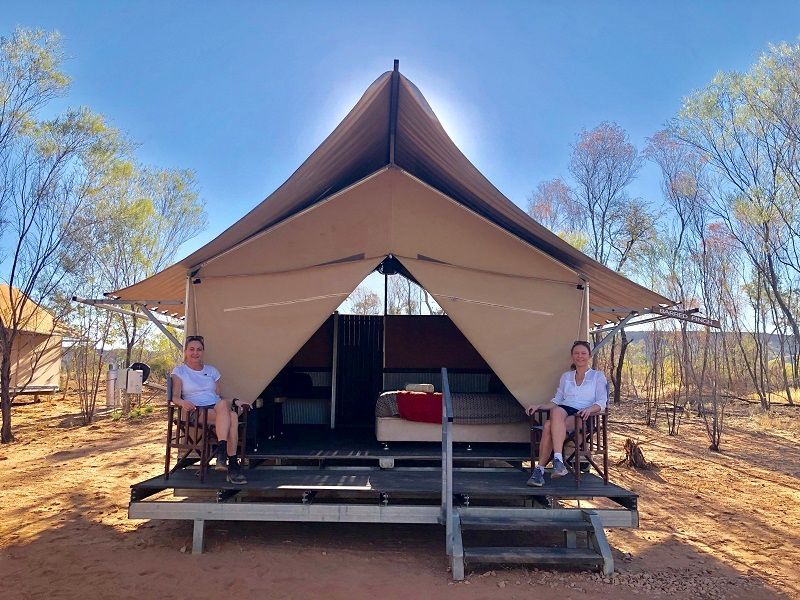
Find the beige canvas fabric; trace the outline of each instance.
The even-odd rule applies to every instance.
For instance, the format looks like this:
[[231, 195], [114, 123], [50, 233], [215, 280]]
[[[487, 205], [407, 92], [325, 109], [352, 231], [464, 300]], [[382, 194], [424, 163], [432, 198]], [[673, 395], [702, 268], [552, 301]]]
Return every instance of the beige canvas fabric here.
[[[473, 210], [512, 235], [539, 249], [574, 272], [580, 273], [591, 284], [591, 305], [644, 308], [671, 301], [621, 276], [586, 256], [537, 223], [504, 196], [464, 156], [447, 135], [422, 94], [411, 81], [400, 75], [396, 137], [396, 166], [460, 204]], [[389, 161], [388, 137], [391, 73], [384, 73], [369, 87], [356, 105], [342, 122], [288, 180], [264, 201], [214, 240], [175, 265], [138, 284], [112, 293], [116, 297], [134, 300], [162, 300], [184, 302], [186, 275], [219, 255], [315, 204], [326, 200], [359, 181], [385, 168]], [[606, 319], [616, 320], [620, 315], [609, 313], [592, 313], [591, 322], [601, 323]], [[184, 306], [153, 307], [167, 313], [184, 315]], [[273, 271], [272, 256], [260, 256], [260, 264]], [[347, 251], [331, 250], [330, 255], [347, 256]], [[427, 208], [423, 206], [416, 219], [426, 218]], [[404, 252], [414, 254], [421, 251], [405, 247]]]
[[253, 238], [235, 250], [209, 261], [196, 276], [201, 282], [193, 285], [186, 331], [206, 336], [206, 358], [223, 372], [225, 394], [253, 399], [335, 308], [385, 256], [393, 253], [440, 303], [460, 329], [523, 404], [537, 403], [551, 395], [568, 358], [567, 352], [578, 325], [583, 294], [577, 287], [581, 279], [570, 269], [397, 168], [387, 169], [273, 228], [269, 233]]
[[262, 275], [200, 278], [200, 283], [192, 285], [193, 308], [186, 332], [202, 334], [205, 339], [205, 361], [219, 369], [222, 375], [221, 387], [224, 397], [237, 397], [251, 402], [257, 396], [294, 354], [367, 274], [377, 266], [379, 260], [359, 260], [351, 262]]
[[404, 263], [416, 279], [428, 290], [501, 379], [518, 401], [526, 407], [541, 403], [553, 397], [560, 375], [569, 367], [569, 351], [575, 332], [574, 324], [579, 320], [582, 293], [576, 286], [553, 283], [528, 278], [482, 273], [425, 261], [405, 259]]
[[62, 337], [58, 335], [47, 335], [36, 333], [22, 332], [16, 339], [11, 351], [11, 388], [21, 388], [25, 386], [33, 388], [38, 387], [53, 387], [58, 389], [60, 385], [60, 373], [62, 354]]

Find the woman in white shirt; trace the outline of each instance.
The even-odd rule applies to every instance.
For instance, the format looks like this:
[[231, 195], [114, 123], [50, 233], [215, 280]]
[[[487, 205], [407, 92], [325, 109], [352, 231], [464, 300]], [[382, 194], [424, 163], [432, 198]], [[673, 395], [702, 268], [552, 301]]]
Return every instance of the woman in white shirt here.
[[575, 418], [585, 419], [592, 415], [600, 413], [606, 408], [608, 395], [607, 380], [603, 373], [590, 368], [591, 350], [589, 343], [585, 341], [576, 341], [571, 348], [572, 369], [561, 376], [555, 396], [550, 402], [528, 408], [528, 414], [532, 415], [537, 410], [549, 410], [549, 417], [545, 423], [539, 447], [539, 462], [527, 483], [532, 486], [542, 486], [544, 482], [544, 469], [553, 451], [553, 467], [551, 477], [555, 478], [568, 474], [568, 469], [564, 466], [562, 453], [567, 431], [575, 428]]
[[193, 335], [186, 338], [184, 349], [184, 363], [175, 367], [171, 374], [173, 385], [173, 402], [191, 414], [197, 407], [213, 407], [208, 409], [208, 422], [215, 425], [218, 442], [216, 454], [216, 470], [227, 470], [227, 481], [236, 484], [246, 483], [237, 460], [236, 453], [238, 442], [238, 414], [237, 399], [229, 401], [220, 396], [220, 373], [216, 368], [203, 362], [204, 341], [202, 336]]

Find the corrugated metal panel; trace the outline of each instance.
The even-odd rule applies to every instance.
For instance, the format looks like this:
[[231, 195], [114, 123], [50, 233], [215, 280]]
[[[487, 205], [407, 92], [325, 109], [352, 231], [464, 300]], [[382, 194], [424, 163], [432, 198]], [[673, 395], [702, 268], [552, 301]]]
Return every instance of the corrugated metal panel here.
[[289, 398], [284, 401], [282, 410], [283, 420], [283, 424], [328, 424], [330, 419], [329, 414], [330, 404], [330, 400], [326, 399], [315, 399]]

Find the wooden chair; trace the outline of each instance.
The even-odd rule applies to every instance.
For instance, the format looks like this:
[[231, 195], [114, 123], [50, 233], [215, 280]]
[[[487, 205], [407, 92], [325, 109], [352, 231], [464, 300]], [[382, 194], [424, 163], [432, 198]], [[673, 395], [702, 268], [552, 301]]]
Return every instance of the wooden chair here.
[[[567, 439], [573, 441], [574, 449], [570, 455], [565, 458], [565, 463], [574, 472], [577, 486], [580, 486], [581, 469], [580, 468], [581, 460], [585, 458], [603, 479], [604, 485], [608, 485], [608, 448], [607, 439], [608, 407], [601, 412], [589, 417], [585, 420], [576, 417], [576, 429], [567, 432]], [[602, 456], [602, 466], [595, 460]]]
[[[608, 407], [603, 412], [591, 416], [585, 420], [576, 417], [577, 427], [572, 430], [568, 430], [565, 442], [565, 448], [568, 442], [572, 442], [574, 448], [569, 455], [565, 456], [565, 464], [574, 474], [577, 486], [580, 487], [581, 470], [580, 465], [583, 458], [590, 464], [602, 478], [605, 485], [609, 483], [608, 472], [608, 448], [607, 439]], [[531, 461], [532, 469], [535, 464], [545, 422], [549, 416], [549, 411], [538, 410], [530, 418], [531, 444]], [[602, 455], [602, 464], [596, 460]]]
[[[167, 396], [168, 422], [165, 459], [165, 480], [177, 470], [198, 460], [200, 464], [199, 476], [201, 483], [205, 481], [208, 466], [218, 443], [215, 426], [208, 422], [208, 410], [212, 407], [199, 407], [193, 411], [184, 410], [172, 401], [172, 378], [167, 378]], [[245, 462], [245, 439], [249, 406], [243, 405], [243, 410], [238, 422], [239, 431], [237, 451], [240, 461]], [[178, 452], [175, 466], [170, 470], [171, 453], [174, 448]]]

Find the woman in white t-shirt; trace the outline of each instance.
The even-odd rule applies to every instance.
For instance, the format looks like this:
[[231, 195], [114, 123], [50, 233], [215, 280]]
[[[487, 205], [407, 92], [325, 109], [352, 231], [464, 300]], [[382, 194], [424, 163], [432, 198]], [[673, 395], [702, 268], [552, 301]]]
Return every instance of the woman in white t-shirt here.
[[591, 350], [589, 343], [585, 341], [575, 341], [571, 349], [572, 369], [561, 376], [555, 396], [550, 402], [528, 408], [528, 414], [532, 415], [536, 410], [547, 410], [550, 414], [544, 426], [539, 448], [539, 462], [527, 483], [532, 486], [542, 486], [544, 482], [544, 470], [553, 451], [553, 467], [551, 477], [555, 478], [568, 474], [568, 469], [564, 466], [562, 453], [567, 431], [575, 428], [575, 418], [585, 419], [592, 415], [600, 413], [606, 408], [608, 395], [607, 379], [603, 373], [590, 368]]
[[190, 413], [200, 407], [213, 407], [208, 409], [208, 423], [215, 424], [218, 443], [216, 454], [216, 470], [227, 470], [227, 481], [237, 484], [246, 483], [237, 460], [236, 453], [238, 442], [238, 413], [237, 398], [230, 402], [220, 396], [220, 373], [216, 368], [203, 362], [204, 341], [202, 336], [193, 335], [186, 338], [184, 349], [184, 363], [175, 367], [171, 374], [173, 385], [173, 402]]

